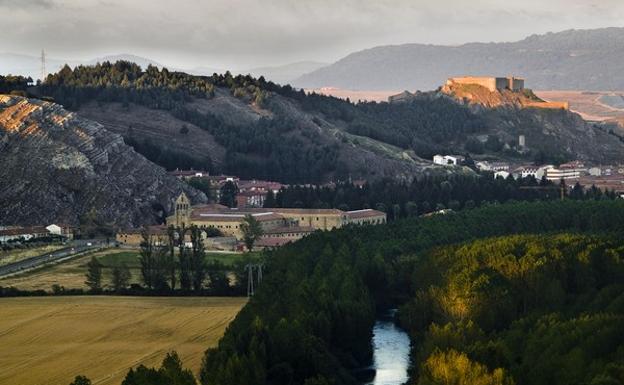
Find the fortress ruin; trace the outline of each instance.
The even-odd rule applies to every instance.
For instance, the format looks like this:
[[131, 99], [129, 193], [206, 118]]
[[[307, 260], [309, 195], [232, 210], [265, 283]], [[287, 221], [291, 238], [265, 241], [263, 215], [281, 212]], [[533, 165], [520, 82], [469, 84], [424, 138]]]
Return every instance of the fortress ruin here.
[[523, 78], [517, 78], [512, 76], [508, 77], [472, 77], [463, 77], [449, 78], [447, 81], [447, 85], [459, 84], [464, 85], [478, 85], [487, 88], [490, 92], [494, 92], [498, 90], [502, 90], [521, 91], [524, 87], [525, 82]]

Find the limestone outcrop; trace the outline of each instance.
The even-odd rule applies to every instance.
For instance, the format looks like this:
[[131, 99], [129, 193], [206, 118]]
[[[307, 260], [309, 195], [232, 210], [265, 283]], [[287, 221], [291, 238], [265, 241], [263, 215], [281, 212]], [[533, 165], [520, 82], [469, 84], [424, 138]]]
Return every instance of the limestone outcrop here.
[[205, 195], [171, 176], [162, 168], [149, 161], [125, 144], [122, 136], [108, 131], [100, 124], [65, 110], [60, 105], [40, 100], [0, 94], [0, 225], [7, 224], [32, 225], [59, 222], [77, 225], [86, 218], [115, 227], [129, 227], [156, 223], [172, 211], [172, 200], [183, 190], [194, 202], [201, 203], [206, 201]]

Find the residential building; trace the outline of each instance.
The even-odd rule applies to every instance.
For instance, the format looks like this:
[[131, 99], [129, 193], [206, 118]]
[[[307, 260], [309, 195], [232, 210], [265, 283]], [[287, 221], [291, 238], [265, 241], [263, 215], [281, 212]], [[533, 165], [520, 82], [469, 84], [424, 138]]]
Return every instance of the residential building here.
[[46, 228], [50, 234], [55, 235], [61, 236], [67, 239], [73, 239], [74, 235], [74, 230], [72, 226], [71, 225], [63, 224], [52, 224], [46, 227]]
[[587, 170], [582, 162], [576, 161], [562, 164], [557, 168], [553, 167], [546, 170], [546, 179], [553, 181], [573, 179], [577, 179], [586, 174]]
[[168, 235], [166, 226], [161, 225], [159, 226], [151, 226], [144, 228], [137, 228], [122, 230], [116, 233], [116, 241], [121, 245], [132, 246], [139, 247], [143, 241], [143, 233], [147, 233], [152, 239], [155, 245], [166, 245], [168, 242]]
[[458, 155], [435, 155], [433, 158], [433, 163], [439, 165], [453, 165], [457, 166], [462, 164], [461, 163], [466, 159], [462, 156]]
[[0, 243], [15, 241], [29, 241], [33, 239], [40, 238], [45, 238], [51, 235], [49, 231], [45, 227], [41, 226], [35, 226], [33, 227], [8, 227], [0, 230]]

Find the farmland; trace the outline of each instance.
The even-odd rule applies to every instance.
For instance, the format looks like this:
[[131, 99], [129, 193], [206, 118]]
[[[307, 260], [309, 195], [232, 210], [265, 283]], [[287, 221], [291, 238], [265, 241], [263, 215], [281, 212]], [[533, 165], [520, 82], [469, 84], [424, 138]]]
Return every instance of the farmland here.
[[[30, 271], [16, 276], [0, 279], [0, 286], [8, 287], [12, 286], [24, 290], [43, 290], [50, 291], [53, 285], [60, 285], [67, 289], [86, 289], [85, 281], [86, 265], [93, 255], [95, 256], [103, 267], [103, 283], [106, 288], [109, 284], [112, 270], [115, 266], [126, 265], [131, 273], [130, 283], [140, 283], [140, 269], [139, 252], [135, 250], [110, 249], [98, 252], [53, 265]], [[227, 253], [216, 253], [206, 252], [206, 258], [208, 262], [216, 260], [227, 267], [244, 258], [243, 254]]]
[[0, 298], [0, 385], [18, 384], [23, 385], [68, 385], [76, 374], [87, 375], [97, 385], [119, 385], [128, 369], [139, 364], [150, 366], [159, 365], [166, 352], [173, 350], [178, 352], [185, 365], [197, 375], [205, 349], [215, 345], [229, 323], [247, 300], [242, 298], [188, 297], [183, 298], [83, 296], [73, 297]]
[[535, 91], [536, 95], [541, 98], [547, 100], [566, 101], [570, 103], [570, 109], [575, 112], [579, 113], [584, 119], [598, 121], [617, 121], [622, 122], [624, 119], [624, 108], [622, 105], [622, 92], [596, 92], [574, 91]]

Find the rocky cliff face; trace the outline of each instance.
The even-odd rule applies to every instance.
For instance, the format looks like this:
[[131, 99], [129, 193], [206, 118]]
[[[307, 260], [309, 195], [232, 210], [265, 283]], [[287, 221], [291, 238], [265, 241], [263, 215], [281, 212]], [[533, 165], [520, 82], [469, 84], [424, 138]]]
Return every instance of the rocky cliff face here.
[[108, 131], [98, 123], [84, 119], [63, 109], [60, 105], [43, 101], [12, 96], [0, 95], [0, 224], [18, 224], [27, 225], [60, 222], [78, 225], [83, 218], [90, 217], [98, 222], [118, 227], [128, 227], [154, 223], [172, 211], [173, 199], [184, 190], [194, 202], [205, 202], [206, 196], [167, 174], [165, 170], [149, 161], [125, 144], [121, 136]]

